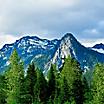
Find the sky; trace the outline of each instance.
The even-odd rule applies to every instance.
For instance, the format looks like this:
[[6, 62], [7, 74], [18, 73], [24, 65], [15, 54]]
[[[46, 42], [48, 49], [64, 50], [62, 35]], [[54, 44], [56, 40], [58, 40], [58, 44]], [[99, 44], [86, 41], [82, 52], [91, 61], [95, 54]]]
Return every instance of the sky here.
[[76, 38], [86, 46], [90, 46], [96, 43], [104, 43], [104, 0], [0, 0], [0, 47], [7, 43], [11, 43], [20, 38], [21, 37], [28, 35], [35, 35], [40, 37], [41, 38], [53, 39], [58, 38], [58, 39], [62, 37], [65, 33], [69, 32], [73, 33]]

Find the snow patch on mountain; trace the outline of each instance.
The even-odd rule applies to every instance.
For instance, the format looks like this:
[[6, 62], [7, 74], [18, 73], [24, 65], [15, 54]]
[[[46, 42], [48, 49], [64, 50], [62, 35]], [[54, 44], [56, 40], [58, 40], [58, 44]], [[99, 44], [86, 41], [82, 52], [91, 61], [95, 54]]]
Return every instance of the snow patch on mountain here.
[[92, 68], [95, 63], [96, 65], [96, 62], [104, 62], [104, 54], [96, 52], [97, 51], [85, 47], [81, 45], [73, 35], [69, 33], [67, 33], [59, 40], [55, 39], [53, 40], [41, 39], [35, 36], [27, 36], [22, 38], [18, 40], [14, 43], [12, 44], [8, 44], [4, 45], [2, 49], [0, 51], [0, 72], [4, 71], [5, 69], [9, 64], [9, 58], [14, 48], [16, 49], [19, 55], [24, 62], [25, 67], [27, 70], [27, 65], [31, 62], [33, 61], [44, 73], [47, 73], [51, 65], [52, 64], [56, 64], [58, 68], [62, 67], [63, 64], [65, 60], [68, 56], [70, 56], [74, 58], [80, 63], [81, 67], [83, 70], [88, 68], [90, 67]]
[[104, 55], [104, 50], [103, 49], [99, 49], [93, 48], [91, 49], [100, 53], [103, 53]]
[[36, 55], [35, 58], [43, 57], [42, 56], [42, 54], [38, 54], [40, 55]]

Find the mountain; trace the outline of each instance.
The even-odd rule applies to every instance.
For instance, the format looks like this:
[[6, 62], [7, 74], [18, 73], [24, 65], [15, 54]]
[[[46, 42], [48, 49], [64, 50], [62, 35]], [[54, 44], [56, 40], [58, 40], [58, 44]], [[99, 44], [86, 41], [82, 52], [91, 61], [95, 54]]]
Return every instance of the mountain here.
[[104, 55], [104, 44], [100, 43], [101, 44], [97, 44], [92, 47], [92, 49], [100, 53], [103, 53]]
[[[0, 72], [2, 72], [9, 64], [9, 58], [11, 54], [14, 49], [14, 47], [17, 51], [19, 55], [24, 62], [25, 63], [25, 67], [27, 67], [28, 63], [29, 64], [33, 59], [34, 61], [38, 66], [38, 63], [41, 69], [42, 69], [45, 64], [46, 63], [51, 59], [55, 52], [60, 41], [57, 40], [57, 39], [50, 41], [46, 39], [41, 39], [35, 36], [28, 36], [21, 38], [22, 39], [16, 41], [16, 42], [12, 44], [8, 44], [4, 45], [2, 49], [0, 51]], [[40, 65], [41, 62], [41, 67]]]
[[69, 55], [75, 58], [80, 63], [82, 70], [90, 68], [92, 69], [97, 62], [99, 62], [103, 63], [104, 61], [104, 54], [100, 53], [97, 52], [89, 48], [87, 48], [80, 44], [77, 40], [73, 35], [68, 33], [69, 34], [67, 34], [62, 38], [59, 46], [56, 53], [55, 54], [55, 55], [53, 59], [55, 59], [57, 63], [57, 61], [59, 61], [58, 63], [60, 62], [61, 65], [61, 62], [64, 62], [64, 58], [67, 57], [69, 56], [67, 55]]
[[97, 52], [89, 48], [87, 48], [80, 44], [77, 40], [71, 33], [68, 33], [64, 35], [60, 40], [56, 39], [53, 40], [41, 39], [35, 36], [27, 36], [22, 38], [18, 40], [14, 43], [12, 44], [8, 44], [4, 45], [2, 49], [0, 51], [0, 72], [2, 72], [6, 69], [9, 64], [9, 58], [14, 48], [16, 49], [19, 55], [24, 62], [25, 64], [25, 68], [27, 68], [28, 64], [32, 61], [45, 73], [47, 72], [49, 68], [51, 63], [56, 64], [57, 64], [58, 68], [59, 68], [63, 65], [64, 61], [64, 59], [70, 55], [72, 57], [76, 59], [80, 63], [82, 70], [86, 69], [87, 68], [93, 68], [94, 65], [98, 62], [104, 63], [104, 54], [100, 53]]
[[96, 45], [91, 48], [102, 49], [104, 50], [104, 44], [100, 43], [101, 44], [96, 44]]

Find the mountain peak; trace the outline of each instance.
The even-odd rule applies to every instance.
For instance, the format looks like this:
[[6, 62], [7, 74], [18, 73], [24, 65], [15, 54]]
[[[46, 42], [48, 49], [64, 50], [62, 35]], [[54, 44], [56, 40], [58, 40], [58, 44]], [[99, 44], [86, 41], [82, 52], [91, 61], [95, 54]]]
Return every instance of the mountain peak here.
[[66, 33], [64, 37], [74, 37], [72, 33]]
[[91, 48], [101, 49], [104, 49], [104, 44], [100, 43], [101, 44], [97, 44]]
[[62, 37], [65, 38], [69, 37], [73, 38], [74, 37], [72, 33], [67, 33]]
[[72, 40], [76, 40], [72, 33], [66, 33], [62, 38], [61, 40], [66, 40], [67, 39], [71, 41]]
[[32, 39], [37, 40], [41, 40], [39, 37], [35, 36], [25, 36], [23, 37], [19, 40], [26, 39]]
[[[54, 39], [55, 40], [42, 39], [35, 36], [27, 36], [23, 37], [15, 42], [16, 43], [10, 44], [6, 44], [0, 51], [0, 72], [3, 72], [7, 68], [9, 60], [9, 58], [14, 48], [16, 48], [19, 55], [24, 62], [25, 68], [27, 68], [28, 64], [33, 61], [40, 69], [46, 73], [48, 69], [49, 68], [51, 63], [57, 64], [58, 68], [59, 68], [63, 65], [64, 61], [64, 59], [68, 57], [69, 55], [74, 58], [77, 59], [80, 64], [82, 69], [84, 69], [84, 67], [93, 67], [95, 63], [99, 62], [103, 63], [104, 61], [104, 54], [99, 53], [93, 50], [91, 50], [81, 45], [73, 35], [74, 34], [68, 33], [66, 33], [60, 40]], [[104, 44], [99, 44], [102, 45]]]

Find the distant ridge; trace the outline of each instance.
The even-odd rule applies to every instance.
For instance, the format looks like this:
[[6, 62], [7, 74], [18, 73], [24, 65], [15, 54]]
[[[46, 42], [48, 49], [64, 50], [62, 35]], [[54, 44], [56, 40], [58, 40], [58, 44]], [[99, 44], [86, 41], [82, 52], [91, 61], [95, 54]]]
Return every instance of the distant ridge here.
[[[70, 55], [72, 57], [76, 59], [80, 63], [82, 70], [89, 69], [89, 68], [92, 69], [97, 62], [99, 62], [104, 63], [104, 54], [100, 53], [95, 51], [90, 48], [87, 48], [80, 44], [74, 36], [70, 33], [66, 33], [60, 40], [56, 39], [53, 40], [41, 39], [39, 37], [35, 36], [27, 36], [23, 37], [12, 44], [8, 44], [4, 45], [2, 49], [0, 49], [0, 72], [4, 72], [9, 64], [9, 58], [11, 54], [14, 49], [14, 47], [17, 51], [19, 55], [24, 62], [25, 66], [26, 69], [28, 65], [28, 64], [33, 61], [36, 65], [37, 66], [45, 73], [47, 72], [49, 68], [51, 63], [56, 64], [57, 64], [58, 68], [62, 67], [63, 63], [64, 63], [64, 59]], [[100, 45], [102, 45], [101, 43]]]

